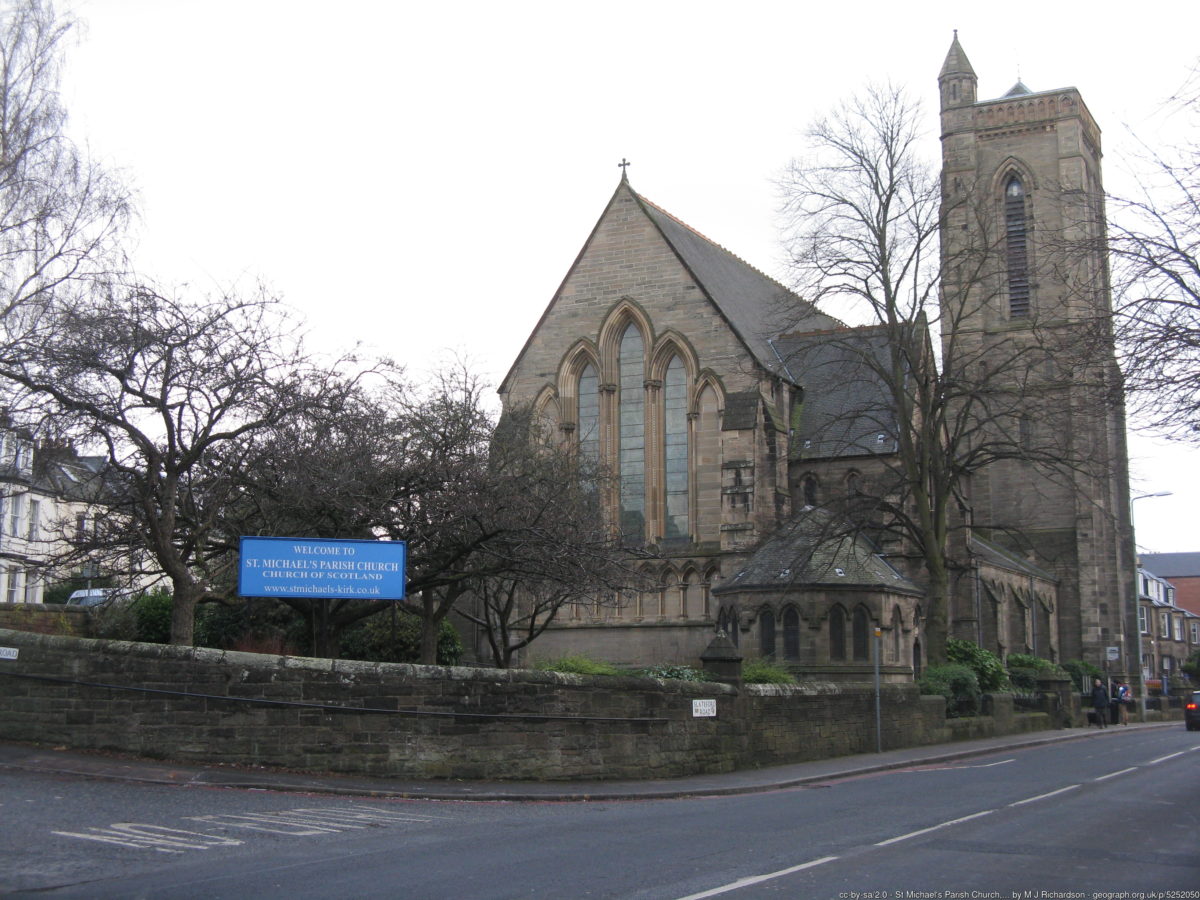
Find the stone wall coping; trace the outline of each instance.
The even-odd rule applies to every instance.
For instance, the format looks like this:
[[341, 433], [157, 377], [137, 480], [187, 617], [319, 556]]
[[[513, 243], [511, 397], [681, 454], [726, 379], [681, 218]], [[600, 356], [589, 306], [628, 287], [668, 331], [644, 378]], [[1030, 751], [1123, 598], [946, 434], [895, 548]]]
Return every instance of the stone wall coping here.
[[635, 690], [699, 696], [718, 694], [734, 696], [739, 692], [731, 686], [713, 682], [696, 682], [629, 675], [596, 676], [535, 670], [424, 665], [286, 656], [209, 648], [51, 635], [0, 628], [0, 646], [39, 647], [60, 652], [109, 654], [154, 659], [200, 662], [249, 669], [288, 670], [347, 676], [353, 679], [390, 678], [412, 681], [451, 681], [565, 686], [578, 688], [599, 687], [616, 690]]

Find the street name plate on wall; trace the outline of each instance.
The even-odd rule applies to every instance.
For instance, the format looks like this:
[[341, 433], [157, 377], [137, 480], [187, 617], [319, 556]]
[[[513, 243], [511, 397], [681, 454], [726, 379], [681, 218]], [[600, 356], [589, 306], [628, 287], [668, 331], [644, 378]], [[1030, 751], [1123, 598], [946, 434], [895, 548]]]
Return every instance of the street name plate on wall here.
[[0, 659], [5, 659], [14, 660], [18, 658], [19, 648], [4, 647], [0, 647]]
[[337, 540], [261, 537], [241, 537], [240, 542], [238, 593], [244, 597], [265, 597], [402, 600], [405, 596], [406, 541]]
[[716, 699], [695, 699], [692, 701], [693, 717], [716, 717]]

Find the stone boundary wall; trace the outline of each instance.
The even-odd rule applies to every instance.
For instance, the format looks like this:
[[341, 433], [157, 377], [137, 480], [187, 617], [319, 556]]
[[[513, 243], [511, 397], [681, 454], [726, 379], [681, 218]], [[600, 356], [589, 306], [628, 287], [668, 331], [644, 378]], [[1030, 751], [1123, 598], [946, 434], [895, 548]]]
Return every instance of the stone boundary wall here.
[[[627, 677], [600, 678], [540, 672], [336, 661], [46, 635], [0, 629], [0, 648], [15, 648], [18, 658], [0, 658], [0, 739], [124, 752], [150, 757], [389, 776], [503, 779], [662, 778], [726, 771], [875, 751], [874, 695], [870, 685], [735, 686]], [[941, 697], [920, 697], [914, 685], [883, 685], [882, 726], [884, 749], [952, 740]], [[716, 717], [692, 717], [693, 699], [716, 699]], [[1051, 727], [1048, 716], [1018, 716], [1022, 730]]]
[[90, 610], [84, 607], [74, 606], [70, 607], [60, 604], [33, 604], [0, 602], [0, 629], [10, 629], [47, 634], [62, 634], [84, 636], [91, 634], [91, 619]]

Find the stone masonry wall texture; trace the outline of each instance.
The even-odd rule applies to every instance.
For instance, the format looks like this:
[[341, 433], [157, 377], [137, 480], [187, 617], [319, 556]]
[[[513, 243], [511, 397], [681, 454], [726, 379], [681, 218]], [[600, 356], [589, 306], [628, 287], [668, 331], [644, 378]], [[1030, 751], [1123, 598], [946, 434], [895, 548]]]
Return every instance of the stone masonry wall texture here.
[[[595, 678], [526, 671], [433, 667], [310, 659], [46, 635], [0, 629], [0, 729], [0, 739], [130, 753], [150, 757], [389, 776], [540, 780], [673, 777], [787, 763], [875, 750], [874, 703], [870, 685], [734, 686], [625, 677]], [[940, 698], [920, 698], [914, 685], [884, 685], [883, 748], [942, 742], [952, 737]], [[692, 699], [717, 699], [716, 718], [693, 718]], [[1050, 727], [1047, 716], [1022, 717], [1021, 729]]]

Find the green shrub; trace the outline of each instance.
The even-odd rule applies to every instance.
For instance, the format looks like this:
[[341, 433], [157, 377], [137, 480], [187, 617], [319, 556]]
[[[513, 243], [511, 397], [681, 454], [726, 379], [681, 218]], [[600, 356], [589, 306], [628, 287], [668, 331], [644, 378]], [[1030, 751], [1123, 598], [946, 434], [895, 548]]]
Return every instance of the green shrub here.
[[1058, 665], [1042, 658], [1026, 654], [1010, 654], [1006, 660], [1010, 682], [1016, 689], [1027, 692], [1036, 691], [1038, 686], [1038, 678], [1050, 675], [1066, 675], [1067, 673]]
[[1062, 667], [1069, 675], [1076, 690], [1089, 691], [1095, 678], [1104, 678], [1104, 673], [1100, 668], [1088, 662], [1081, 660], [1071, 660], [1062, 663]]
[[279, 601], [271, 599], [250, 598], [233, 604], [208, 603], [201, 606], [197, 613], [195, 625], [195, 644], [199, 646], [259, 653], [292, 654], [296, 652], [294, 640], [289, 639], [289, 630], [302, 621], [292, 609]]
[[622, 674], [618, 669], [609, 663], [595, 660], [581, 654], [572, 654], [555, 659], [539, 661], [535, 664], [535, 668], [542, 671], [551, 671], [569, 674], [592, 675], [617, 675]]
[[1181, 666], [1182, 671], [1195, 681], [1200, 681], [1200, 650], [1195, 650]]
[[796, 678], [783, 666], [773, 661], [762, 659], [753, 659], [743, 664], [742, 675], [743, 682], [749, 684], [796, 684]]
[[[340, 643], [340, 654], [342, 658], [376, 662], [415, 663], [420, 661], [421, 622], [416, 616], [398, 613], [395, 622], [395, 633], [393, 638], [392, 619], [391, 614], [381, 613], [360, 622], [342, 632]], [[462, 643], [457, 631], [447, 619], [440, 622], [437, 646], [437, 664], [442, 665], [457, 665], [462, 655]]]
[[993, 692], [1003, 690], [1008, 687], [1008, 676], [1003, 664], [997, 655], [972, 642], [949, 637], [947, 641], [947, 659], [949, 663], [964, 665], [968, 667], [975, 673], [979, 690], [986, 692]]
[[170, 592], [162, 587], [134, 598], [132, 604], [138, 640], [144, 642], [169, 644], [170, 639], [173, 598]]
[[708, 676], [702, 671], [689, 666], [681, 665], [657, 665], [635, 670], [634, 674], [645, 677], [698, 682], [709, 680]]
[[170, 642], [170, 628], [173, 600], [172, 595], [165, 588], [158, 588], [150, 592], [137, 595], [127, 600], [119, 598], [92, 609], [92, 632], [100, 638], [165, 644]]
[[951, 663], [940, 665], [930, 666], [925, 669], [918, 684], [921, 694], [940, 695], [947, 699], [947, 716], [974, 715], [978, 710], [979, 698], [981, 692], [977, 677], [973, 669], [963, 664]]

